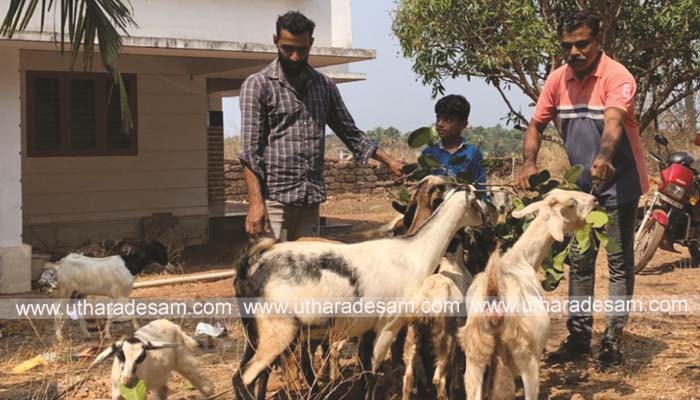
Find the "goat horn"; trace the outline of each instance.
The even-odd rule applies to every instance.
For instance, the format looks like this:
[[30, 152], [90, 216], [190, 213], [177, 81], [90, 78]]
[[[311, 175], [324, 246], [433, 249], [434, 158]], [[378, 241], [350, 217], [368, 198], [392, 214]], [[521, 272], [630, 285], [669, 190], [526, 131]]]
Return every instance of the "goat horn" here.
[[107, 358], [114, 354], [116, 351], [117, 347], [114, 343], [113, 345], [108, 347], [99, 354], [91, 364], [88, 368], [88, 371], [99, 364]]
[[542, 201], [539, 201], [532, 203], [527, 206], [524, 208], [518, 211], [513, 211], [511, 214], [514, 218], [519, 219], [524, 217], [527, 215], [532, 214], [540, 210], [540, 209], [542, 205]]
[[147, 342], [144, 347], [147, 350], [155, 350], [169, 348], [175, 348], [180, 346], [181, 345], [176, 343], [154, 342]]

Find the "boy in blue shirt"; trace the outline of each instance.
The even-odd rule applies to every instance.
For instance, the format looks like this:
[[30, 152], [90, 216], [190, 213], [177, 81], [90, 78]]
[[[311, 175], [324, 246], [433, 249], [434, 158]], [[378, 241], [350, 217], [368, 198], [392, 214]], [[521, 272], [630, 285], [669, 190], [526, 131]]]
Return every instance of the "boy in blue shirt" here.
[[[439, 143], [426, 147], [422, 152], [423, 156], [427, 154], [431, 155], [441, 164], [440, 168], [435, 169], [433, 173], [437, 175], [455, 176], [459, 173], [466, 172], [470, 176], [473, 183], [478, 189], [483, 189], [486, 182], [486, 173], [481, 164], [483, 159], [482, 153], [478, 148], [467, 143], [466, 139], [461, 136], [462, 131], [467, 127], [470, 110], [470, 103], [462, 95], [447, 95], [439, 100], [435, 105], [436, 121], [436, 129], [440, 139]], [[464, 162], [454, 165], [449, 164], [449, 160], [456, 157], [465, 157]]]

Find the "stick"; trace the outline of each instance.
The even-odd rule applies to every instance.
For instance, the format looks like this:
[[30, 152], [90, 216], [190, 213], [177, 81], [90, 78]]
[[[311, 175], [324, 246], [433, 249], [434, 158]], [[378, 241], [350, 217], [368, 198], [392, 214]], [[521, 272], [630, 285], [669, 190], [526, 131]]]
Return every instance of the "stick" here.
[[205, 400], [209, 400], [214, 399], [223, 395], [229, 393], [233, 391], [233, 388], [229, 389], [228, 389], [219, 393], [218, 393], [206, 398]]
[[133, 288], [142, 288], [167, 285], [173, 284], [206, 280], [215, 280], [228, 278], [236, 275], [236, 271], [231, 270], [229, 271], [225, 271], [178, 277], [147, 281], [137, 282], [133, 285]]

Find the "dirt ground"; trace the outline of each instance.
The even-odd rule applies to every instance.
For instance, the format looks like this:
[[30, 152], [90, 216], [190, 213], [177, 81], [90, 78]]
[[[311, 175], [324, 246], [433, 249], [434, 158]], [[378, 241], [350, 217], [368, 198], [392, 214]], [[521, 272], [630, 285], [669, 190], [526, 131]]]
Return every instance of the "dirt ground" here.
[[[623, 367], [607, 372], [597, 372], [593, 360], [564, 365], [551, 365], [543, 361], [541, 375], [541, 398], [546, 399], [700, 399], [700, 315], [636, 314], [631, 317], [627, 326], [623, 349], [625, 359]], [[85, 372], [92, 356], [69, 360], [69, 355], [93, 346], [104, 347], [95, 331], [92, 341], [81, 339], [75, 322], [68, 322], [64, 328], [68, 340], [61, 346], [53, 340], [52, 321], [13, 320], [0, 322], [0, 399], [45, 399], [63, 391], [67, 399], [109, 399], [110, 387], [109, 380], [110, 362], [106, 362], [91, 373]], [[677, 254], [659, 251], [645, 272], [637, 276], [635, 294], [639, 296], [696, 296], [700, 291], [700, 269], [682, 268], [682, 261], [688, 258], [686, 251]], [[376, 227], [392, 218], [389, 196], [342, 195], [330, 198], [321, 208], [321, 214], [327, 217], [330, 223], [353, 223], [353, 233], [333, 237], [342, 240], [356, 240], [357, 232]], [[222, 323], [230, 329], [228, 338], [210, 340], [200, 356], [203, 368], [214, 384], [216, 393], [225, 392], [231, 388], [230, 378], [236, 367], [243, 344], [239, 322], [232, 319], [179, 320], [185, 331], [192, 334], [198, 322]], [[213, 282], [193, 283], [134, 290], [132, 297], [183, 298], [227, 298], [232, 296], [232, 279], [226, 279]], [[187, 250], [184, 255], [186, 273], [229, 269], [240, 250], [240, 240], [236, 243], [215, 243]], [[20, 374], [11, 374], [10, 370], [25, 360], [46, 352], [55, 352], [59, 358]], [[175, 375], [169, 385], [171, 399], [190, 399], [201, 398], [179, 375]], [[546, 351], [553, 351], [566, 335], [565, 318], [554, 318]], [[607, 290], [606, 258], [600, 256], [597, 263], [596, 295], [604, 296]], [[274, 391], [284, 386], [276, 372], [270, 383], [268, 397], [285, 398], [283, 390], [274, 395]], [[131, 332], [131, 323], [114, 323], [111, 334], [116, 338]], [[597, 316], [594, 328], [594, 355], [604, 328], [604, 319]], [[400, 398], [400, 383], [390, 387], [382, 398]], [[550, 296], [566, 296], [567, 285], [566, 280]], [[153, 279], [161, 275], [150, 275], [139, 279]], [[232, 398], [232, 393], [225, 393], [220, 398]], [[392, 375], [397, 378], [400, 371]]]

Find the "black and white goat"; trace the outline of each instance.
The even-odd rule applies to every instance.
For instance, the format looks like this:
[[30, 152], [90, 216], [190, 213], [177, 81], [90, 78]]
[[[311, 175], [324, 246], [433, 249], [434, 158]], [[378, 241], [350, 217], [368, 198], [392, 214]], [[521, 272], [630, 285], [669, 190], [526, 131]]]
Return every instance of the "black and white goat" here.
[[287, 303], [289, 312], [283, 315], [256, 315], [242, 320], [248, 338], [245, 352], [238, 371], [233, 375], [233, 384], [239, 398], [250, 398], [252, 386], [260, 377], [259, 396], [263, 395], [271, 364], [297, 339], [303, 326], [310, 326], [319, 341], [331, 326], [349, 337], [358, 337], [372, 331], [376, 333], [371, 360], [362, 360], [365, 368], [370, 365], [373, 373], [385, 355], [397, 333], [405, 324], [404, 318], [393, 315], [373, 315], [363, 318], [337, 318], [344, 315], [318, 315], [294, 312], [296, 305], [312, 300], [319, 301], [343, 299], [364, 299], [410, 298], [437, 266], [455, 233], [466, 226], [480, 226], [485, 222], [488, 209], [471, 188], [467, 190], [453, 190], [447, 193], [443, 202], [414, 235], [403, 237], [382, 239], [350, 244], [322, 242], [287, 242], [277, 244], [261, 255], [251, 264], [245, 258], [240, 265], [235, 283], [237, 297], [259, 298], [263, 301]]
[[[63, 311], [65, 305], [71, 299], [88, 295], [105, 296], [115, 299], [126, 299], [131, 293], [136, 274], [140, 273], [146, 266], [154, 262], [164, 266], [168, 264], [168, 255], [167, 248], [160, 241], [153, 241], [144, 248], [132, 254], [126, 255], [118, 255], [100, 258], [87, 257], [79, 254], [71, 253], [55, 263], [47, 263], [41, 281], [51, 280], [50, 276], [55, 276], [55, 283], [50, 285], [55, 287], [55, 296], [60, 300]], [[62, 316], [57, 316], [55, 333], [57, 338], [62, 339], [62, 330], [63, 320]], [[82, 334], [86, 337], [90, 336], [83, 318], [78, 318]], [[108, 317], [105, 327], [105, 338], [109, 338], [111, 321]], [[134, 330], [138, 328], [137, 322], [133, 319]]]
[[167, 384], [172, 371], [179, 373], [208, 398], [212, 393], [212, 386], [209, 380], [200, 370], [200, 365], [193, 352], [198, 346], [197, 342], [181, 330], [179, 326], [165, 319], [153, 321], [136, 331], [133, 336], [114, 343], [97, 356], [89, 368], [92, 368], [110, 356], [115, 355], [111, 373], [112, 393], [112, 400], [121, 400], [119, 388], [120, 383], [129, 386], [136, 380], [142, 380], [149, 391], [153, 392], [157, 400], [167, 400], [168, 389]]

